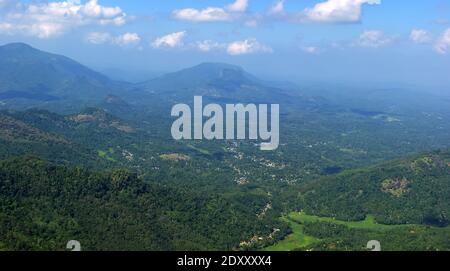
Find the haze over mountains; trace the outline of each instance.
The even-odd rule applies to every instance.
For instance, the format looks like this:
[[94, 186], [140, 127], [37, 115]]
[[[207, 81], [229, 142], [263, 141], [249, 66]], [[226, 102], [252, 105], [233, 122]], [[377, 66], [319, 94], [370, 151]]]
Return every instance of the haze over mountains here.
[[[14, 108], [18, 109], [31, 108], [37, 106], [64, 113], [69, 112], [73, 113], [87, 107], [100, 105], [110, 95], [118, 97], [129, 103], [144, 106], [160, 102], [188, 101], [195, 95], [200, 95], [218, 102], [232, 101], [236, 102], [263, 103], [280, 103], [289, 105], [294, 101], [299, 103], [313, 101], [319, 106], [327, 104], [331, 107], [340, 105], [356, 108], [361, 105], [374, 111], [381, 111], [392, 110], [392, 106], [403, 106], [412, 108], [425, 103], [434, 105], [440, 100], [438, 96], [417, 92], [410, 96], [411, 90], [396, 89], [392, 90], [384, 89], [351, 90], [345, 89], [303, 90], [293, 84], [285, 82], [270, 82], [262, 80], [248, 73], [240, 67], [221, 63], [205, 63], [176, 72], [166, 74], [142, 83], [128, 83], [115, 81], [76, 62], [66, 57], [44, 52], [22, 43], [15, 43], [0, 46], [0, 97], [2, 108]], [[443, 100], [439, 108], [444, 107], [448, 104]], [[378, 100], [375, 103], [366, 102], [370, 100]], [[430, 108], [435, 106], [426, 106]]]
[[54, 103], [61, 101], [73, 103], [78, 102], [92, 103], [98, 101], [107, 95], [114, 93], [116, 88], [115, 83], [99, 73], [93, 71], [66, 57], [43, 52], [22, 43], [15, 43], [0, 47], [0, 83], [1, 81], [0, 98], [3, 100], [13, 100], [12, 106], [17, 104], [26, 106], [35, 104]]
[[36, 49], [22, 43], [7, 44], [0, 47], [0, 83], [1, 81], [0, 96], [4, 108], [15, 108], [20, 109], [38, 106], [60, 112], [74, 112], [88, 106], [95, 106], [99, 104], [110, 95], [117, 96], [132, 103], [144, 105], [143, 101], [152, 103], [154, 94], [165, 94], [166, 99], [173, 98], [172, 94], [179, 99], [180, 97], [192, 99], [193, 95], [202, 95], [211, 97], [237, 100], [241, 99], [248, 100], [255, 98], [269, 102], [274, 99], [282, 100], [287, 92], [268, 84], [245, 72], [242, 68], [230, 65], [218, 63], [207, 63], [177, 72], [168, 74], [143, 83], [136, 84], [113, 81], [107, 77], [63, 56], [47, 53]]
[[[370, 216], [380, 224], [415, 224], [407, 237], [414, 241], [403, 241], [403, 232], [390, 232], [398, 241], [391, 248], [423, 248], [417, 240], [428, 239], [422, 243], [425, 249], [448, 249], [449, 221], [448, 189], [450, 162], [447, 149], [450, 145], [450, 102], [439, 97], [402, 89], [356, 89], [333, 88], [301, 89], [289, 83], [264, 81], [236, 66], [220, 63], [205, 63], [139, 83], [117, 82], [66, 57], [43, 52], [25, 44], [15, 43], [0, 47], [0, 157], [0, 209], [0, 249], [27, 250], [62, 249], [61, 242], [73, 239], [82, 241], [88, 249], [97, 250], [131, 249], [138, 250], [231, 250], [262, 249], [296, 233], [280, 217], [287, 213], [301, 210], [331, 219], [362, 220]], [[191, 103], [195, 95], [203, 95], [206, 102], [227, 103], [279, 103], [281, 108], [281, 146], [275, 152], [260, 152], [253, 141], [174, 141], [170, 135], [171, 118], [170, 109], [176, 102]], [[377, 229], [358, 231], [320, 222], [309, 226], [310, 233], [322, 241], [307, 248], [322, 248], [365, 249], [359, 245], [368, 237], [385, 233]]]

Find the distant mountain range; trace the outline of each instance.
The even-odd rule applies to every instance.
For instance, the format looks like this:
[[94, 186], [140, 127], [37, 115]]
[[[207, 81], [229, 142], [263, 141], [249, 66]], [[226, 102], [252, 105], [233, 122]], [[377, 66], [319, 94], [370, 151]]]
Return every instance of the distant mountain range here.
[[[94, 104], [101, 100], [107, 95], [119, 92], [119, 86], [105, 76], [90, 69], [66, 57], [44, 52], [22, 43], [14, 43], [0, 47], [0, 100], [13, 107], [25, 107], [39, 105], [56, 103], [71, 107], [77, 104]], [[7, 102], [11, 100], [15, 102]]]
[[246, 72], [240, 67], [219, 63], [205, 63], [197, 66], [161, 76], [143, 83], [135, 84], [115, 81], [100, 73], [94, 71], [66, 57], [41, 51], [23, 43], [12, 43], [0, 47], [0, 99], [3, 108], [25, 109], [33, 107], [40, 107], [63, 113], [75, 112], [86, 107], [97, 106], [114, 96], [133, 104], [147, 105], [155, 103], [155, 95], [159, 100], [163, 96], [166, 101], [192, 99], [194, 95], [206, 96], [219, 101], [237, 100], [242, 102], [275, 101], [289, 101], [286, 97], [297, 94], [291, 91], [285, 91], [273, 84], [265, 82]]
[[291, 96], [300, 96], [299, 92], [280, 88], [276, 84], [263, 81], [247, 72], [240, 67], [232, 65], [220, 63], [205, 63], [176, 72], [167, 74], [158, 78], [139, 84], [139, 87], [151, 93], [170, 95], [173, 98], [191, 98], [196, 95], [204, 96], [216, 101], [223, 102], [230, 101], [271, 103], [278, 102], [289, 102]]

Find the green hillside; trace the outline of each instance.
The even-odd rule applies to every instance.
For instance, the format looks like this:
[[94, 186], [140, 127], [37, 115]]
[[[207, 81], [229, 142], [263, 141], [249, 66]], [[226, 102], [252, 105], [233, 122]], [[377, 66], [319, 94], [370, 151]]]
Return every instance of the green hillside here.
[[302, 198], [305, 213], [328, 217], [332, 217], [343, 220], [362, 220], [368, 215], [374, 215], [377, 222], [385, 224], [427, 224], [437, 226], [448, 226], [450, 216], [450, 151], [439, 151], [431, 153], [386, 163], [376, 166], [359, 170], [352, 170], [311, 183], [305, 186]]
[[205, 195], [194, 191], [175, 188], [163, 185], [147, 183], [128, 171], [120, 170], [105, 172], [91, 172], [78, 167], [70, 167], [58, 166], [33, 157], [24, 157], [0, 162], [0, 250], [64, 250], [66, 242], [74, 239], [81, 242], [84, 250], [225, 250], [238, 249], [241, 241], [250, 239], [254, 234], [268, 235], [278, 223], [270, 218], [258, 220], [254, 218], [259, 204], [257, 197], [239, 200], [235, 197], [226, 197], [216, 194]]

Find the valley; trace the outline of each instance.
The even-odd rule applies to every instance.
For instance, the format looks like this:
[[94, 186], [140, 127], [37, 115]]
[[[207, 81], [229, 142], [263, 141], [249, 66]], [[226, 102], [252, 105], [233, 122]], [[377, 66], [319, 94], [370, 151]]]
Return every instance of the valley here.
[[[11, 44], [0, 47], [0, 169], [0, 250], [63, 250], [67, 240], [79, 240], [85, 250], [364, 250], [368, 240], [380, 240], [385, 250], [449, 250], [450, 174], [450, 101], [424, 94], [411, 97], [407, 89], [396, 92], [388, 99], [384, 97], [385, 91], [361, 88], [357, 90], [336, 89], [331, 93], [265, 82], [236, 66], [219, 63], [205, 63], [139, 83], [116, 82], [68, 58], [40, 51], [25, 44]], [[260, 151], [258, 140], [174, 140], [171, 135], [171, 108], [179, 102], [193, 107], [193, 96], [202, 96], [205, 103], [228, 104], [249, 103], [280, 104], [280, 143], [278, 149], [268, 152]]]

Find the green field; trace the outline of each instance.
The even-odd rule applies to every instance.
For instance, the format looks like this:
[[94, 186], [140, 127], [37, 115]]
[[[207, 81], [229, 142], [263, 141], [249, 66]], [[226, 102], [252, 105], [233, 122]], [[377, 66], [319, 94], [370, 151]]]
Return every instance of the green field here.
[[321, 240], [319, 240], [313, 237], [305, 235], [303, 232], [303, 225], [292, 219], [291, 215], [294, 215], [295, 213], [294, 213], [282, 218], [282, 220], [288, 223], [293, 232], [293, 233], [289, 235], [283, 240], [271, 246], [264, 249], [266, 251], [291, 251], [297, 249], [304, 249], [313, 244]]
[[421, 226], [419, 225], [406, 224], [402, 225], [386, 225], [377, 223], [374, 216], [370, 215], [363, 221], [345, 221], [337, 220], [333, 218], [322, 217], [307, 215], [304, 213], [294, 212], [289, 215], [289, 219], [293, 221], [299, 223], [316, 223], [323, 222], [344, 225], [350, 228], [357, 229], [382, 230], [390, 230], [414, 226]]
[[97, 151], [99, 157], [103, 158], [111, 162], [116, 162], [116, 160], [108, 155], [109, 154], [113, 154], [114, 152], [115, 151], [111, 148], [110, 147], [109, 152], [107, 152], [100, 150]]
[[418, 228], [422, 228], [425, 226], [417, 225], [385, 225], [377, 223], [374, 216], [369, 216], [363, 221], [343, 221], [332, 218], [314, 216], [299, 212], [293, 212], [281, 219], [288, 223], [293, 232], [284, 239], [275, 244], [264, 249], [266, 251], [280, 251], [305, 250], [312, 245], [319, 243], [321, 240], [315, 237], [306, 235], [303, 230], [305, 223], [330, 223], [339, 225], [343, 225], [351, 229], [367, 230], [374, 231], [387, 231], [399, 229]]

